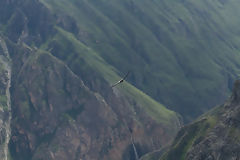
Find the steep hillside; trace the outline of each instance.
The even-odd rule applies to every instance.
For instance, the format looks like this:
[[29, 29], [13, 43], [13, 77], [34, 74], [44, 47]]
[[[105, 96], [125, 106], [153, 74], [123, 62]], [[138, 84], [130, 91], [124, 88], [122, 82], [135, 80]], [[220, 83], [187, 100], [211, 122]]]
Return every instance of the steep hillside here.
[[239, 140], [240, 129], [239, 118], [240, 110], [239, 106], [240, 102], [240, 80], [237, 80], [235, 83], [232, 95], [229, 99], [225, 104], [215, 108], [206, 114], [202, 116], [197, 120], [193, 123], [189, 125], [182, 128], [177, 135], [177, 136], [170, 148], [166, 153], [162, 154], [160, 159], [160, 155], [152, 154], [151, 158], [146, 157], [142, 160], [152, 160], [156, 159], [167, 160], [175, 160], [177, 156], [179, 158], [177, 159], [186, 160], [211, 159], [227, 160], [240, 158], [240, 149]]
[[154, 149], [167, 144], [172, 140], [180, 126], [178, 115], [127, 82], [114, 88], [109, 86], [122, 77], [117, 74], [118, 71], [101, 57], [97, 52], [76, 38], [73, 33], [74, 29], [68, 29], [75, 26], [72, 19], [64, 16], [59, 19], [42, 4], [35, 0], [14, 0], [8, 1], [0, 0], [0, 25], [1, 39], [0, 56], [1, 92], [1, 140], [0, 153], [4, 160], [37, 160], [42, 159], [55, 160], [78, 159], [91, 160], [96, 159], [133, 160]]
[[[235, 0], [224, 1], [220, 0], [199, 0], [195, 1], [189, 0], [154, 0], [150, 1], [140, 0], [115, 0], [111, 1], [99, 0], [40, 0], [56, 16], [57, 20], [56, 25], [72, 33], [77, 40], [93, 50], [109, 64], [115, 68], [119, 74], [131, 70], [132, 73], [128, 80], [132, 84], [146, 93], [155, 99], [181, 114], [186, 122], [199, 115], [213, 106], [222, 103], [229, 93], [229, 88], [239, 73], [239, 62], [240, 58], [239, 49], [240, 39], [239, 41], [240, 9], [239, 11], [240, 2]], [[54, 38], [49, 39], [49, 46], [44, 46], [54, 52], [55, 46]], [[60, 58], [70, 58], [65, 56]]]
[[11, 81], [11, 68], [10, 64], [9, 53], [6, 44], [2, 38], [0, 35], [0, 37], [0, 85], [0, 128], [1, 126], [0, 133], [0, 157], [2, 157], [2, 160], [8, 160], [9, 158], [8, 145], [10, 137], [11, 131], [10, 122], [11, 124], [11, 97], [10, 93]]
[[[47, 53], [38, 52], [32, 57], [30, 57], [21, 69], [17, 79], [13, 85], [12, 96], [13, 113], [12, 128], [12, 137], [10, 147], [12, 156], [17, 159], [59, 159], [77, 159], [81, 158], [86, 159], [131, 159], [131, 136], [133, 136], [136, 144], [139, 146], [139, 156], [147, 152], [168, 142], [173, 137], [178, 125], [173, 113], [165, 109], [165, 115], [161, 116], [161, 112], [155, 113], [160, 117], [156, 119], [150, 114], [146, 114], [142, 104], [129, 97], [129, 100], [119, 93], [121, 97], [116, 97], [112, 91], [109, 99], [102, 97], [99, 93], [89, 90], [82, 81], [80, 76], [75, 75], [72, 71], [61, 62]], [[161, 110], [161, 106], [157, 104], [150, 107]], [[148, 139], [153, 138], [155, 144], [149, 143]], [[166, 138], [165, 140], [160, 140], [160, 135]], [[172, 135], [170, 134], [172, 130], [175, 130]]]
[[[179, 117], [173, 110], [181, 114], [186, 122], [188, 122], [216, 104], [220, 103], [229, 93], [229, 88], [239, 73], [239, 46], [240, 2], [235, 0], [224, 1], [220, 0], [153, 0], [149, 1], [141, 0], [15, 0], [0, 0], [0, 26], [1, 44], [0, 71], [1, 77], [0, 82], [1, 126], [0, 153], [5, 159], [22, 160], [34, 160], [45, 159], [54, 160], [77, 159], [92, 160], [97, 159], [134, 160], [151, 151], [156, 151], [145, 156], [154, 157], [162, 154], [157, 150], [171, 142], [180, 126]], [[173, 155], [184, 158], [189, 157], [194, 157], [195, 151], [187, 152], [195, 138], [206, 133], [222, 121], [217, 118], [220, 111], [188, 127], [184, 128], [179, 134], [177, 138], [181, 138], [186, 129], [187, 133], [183, 135], [183, 141], [175, 140], [176, 150], [165, 153], [163, 158]], [[117, 81], [130, 69], [131, 73], [127, 80], [121, 85], [111, 89], [111, 84]]]

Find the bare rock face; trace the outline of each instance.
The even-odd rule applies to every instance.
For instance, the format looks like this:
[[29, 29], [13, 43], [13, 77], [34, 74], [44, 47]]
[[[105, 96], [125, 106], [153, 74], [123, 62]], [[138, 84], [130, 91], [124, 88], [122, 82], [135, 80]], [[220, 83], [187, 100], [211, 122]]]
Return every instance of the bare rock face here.
[[209, 160], [213, 159], [220, 160], [226, 160], [239, 159], [240, 157], [240, 138], [239, 140], [240, 131], [240, 80], [237, 80], [234, 85], [233, 92], [232, 97], [231, 95], [230, 101], [226, 102], [224, 106], [222, 106], [222, 110], [219, 116], [219, 120], [216, 124], [206, 136], [198, 143], [194, 144], [187, 154], [187, 159], [192, 160], [209, 159]]
[[108, 102], [99, 94], [92, 91], [84, 85], [83, 81], [77, 76], [63, 63], [47, 53], [36, 53], [33, 57], [29, 58], [27, 64], [20, 69], [19, 74], [13, 84], [12, 95], [13, 112], [12, 129], [12, 137], [10, 146], [13, 157], [19, 160], [38, 159], [60, 160], [69, 159], [82, 159], [86, 160], [103, 159], [112, 159], [116, 160], [125, 159], [135, 159], [132, 146], [131, 138], [133, 138], [139, 156], [166, 143], [171, 139], [173, 135], [167, 133], [168, 129], [158, 123], [137, 106], [139, 112], [137, 117], [134, 112], [129, 106], [133, 105], [124, 99], [110, 98], [113, 102]]
[[0, 156], [2, 160], [7, 160], [9, 159], [8, 146], [11, 135], [11, 129], [10, 125], [11, 121], [11, 96], [10, 92], [11, 82], [11, 73], [12, 69], [11, 65], [11, 61], [6, 43], [5, 42], [5, 41], [0, 34], [0, 82]]

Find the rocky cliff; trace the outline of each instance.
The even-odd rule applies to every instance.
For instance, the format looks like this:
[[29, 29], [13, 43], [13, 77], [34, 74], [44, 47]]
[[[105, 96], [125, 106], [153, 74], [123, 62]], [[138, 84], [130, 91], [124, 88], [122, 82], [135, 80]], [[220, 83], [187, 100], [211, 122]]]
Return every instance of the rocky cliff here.
[[[0, 83], [1, 87], [1, 140], [0, 153], [4, 160], [37, 160], [41, 159], [56, 160], [77, 159], [92, 160], [96, 159], [133, 160], [152, 150], [170, 142], [180, 126], [178, 115], [174, 112], [169, 110], [138, 89], [126, 82], [122, 85], [111, 89], [111, 84], [120, 79], [115, 68], [110, 65], [93, 50], [89, 48], [75, 37], [71, 28], [72, 20], [64, 17], [56, 18], [43, 4], [36, 0], [0, 0], [0, 17], [1, 43], [0, 51], [1, 55], [0, 68], [1, 79]], [[70, 27], [71, 32], [67, 31]]]
[[11, 116], [11, 96], [10, 92], [11, 82], [11, 73], [12, 69], [11, 64], [11, 58], [10, 60], [8, 49], [5, 42], [0, 35], [0, 83], [0, 158], [1, 156], [3, 160], [8, 160], [9, 158], [8, 145], [11, 135], [11, 128], [10, 126], [12, 114]]
[[185, 160], [225, 160], [240, 159], [240, 141], [239, 137], [240, 133], [240, 119], [239, 121], [240, 113], [240, 80], [237, 80], [234, 85], [232, 96], [222, 105], [215, 108], [206, 114], [202, 116], [197, 120], [191, 124], [184, 127], [179, 131], [173, 143], [169, 149], [165, 150], [165, 154], [163, 151], [159, 152], [154, 152], [142, 159], [146, 160], [152, 160], [156, 159], [167, 160], [174, 160], [178, 159]]

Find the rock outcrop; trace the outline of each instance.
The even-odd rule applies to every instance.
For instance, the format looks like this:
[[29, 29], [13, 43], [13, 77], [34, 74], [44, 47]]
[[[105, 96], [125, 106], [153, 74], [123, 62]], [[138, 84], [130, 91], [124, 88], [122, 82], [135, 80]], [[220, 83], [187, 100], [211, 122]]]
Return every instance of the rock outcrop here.
[[177, 159], [192, 160], [231, 160], [240, 158], [240, 95], [240, 80], [237, 80], [234, 85], [233, 90], [232, 96], [225, 103], [225, 104], [215, 108], [208, 113], [201, 117], [193, 123], [182, 128], [177, 135], [177, 136], [170, 149], [161, 156], [161, 160], [173, 160]]
[[111, 97], [112, 102], [109, 102], [98, 93], [91, 91], [83, 82], [80, 77], [76, 75], [63, 63], [48, 53], [36, 53], [33, 57], [28, 60], [28, 64], [21, 68], [18, 77], [13, 85], [12, 94], [13, 113], [12, 128], [12, 136], [10, 146], [12, 156], [19, 160], [28, 160], [47, 159], [51, 160], [78, 159], [90, 160], [97, 159], [125, 159], [134, 159], [131, 137], [134, 137], [134, 142], [137, 147], [139, 155], [141, 155], [168, 142], [174, 136], [168, 133], [173, 129], [177, 129], [177, 125], [168, 129], [160, 123], [158, 123], [144, 112], [140, 106], [135, 106], [138, 113], [135, 116], [135, 111], [128, 107], [133, 105], [123, 98]]
[[9, 158], [8, 149], [8, 145], [11, 135], [11, 129], [10, 125], [11, 121], [11, 97], [10, 93], [11, 81], [11, 70], [12, 72], [11, 61], [9, 55], [8, 49], [4, 40], [0, 35], [0, 83], [0, 147], [0, 156], [2, 160], [8, 160]]
[[217, 120], [216, 124], [209, 130], [207, 134], [202, 137], [197, 141], [195, 141], [190, 150], [187, 152], [186, 157], [187, 160], [197, 160], [201, 159], [218, 160], [225, 160], [240, 159], [240, 80], [237, 80], [234, 85], [233, 93], [229, 101], [224, 104], [221, 109], [218, 113]]

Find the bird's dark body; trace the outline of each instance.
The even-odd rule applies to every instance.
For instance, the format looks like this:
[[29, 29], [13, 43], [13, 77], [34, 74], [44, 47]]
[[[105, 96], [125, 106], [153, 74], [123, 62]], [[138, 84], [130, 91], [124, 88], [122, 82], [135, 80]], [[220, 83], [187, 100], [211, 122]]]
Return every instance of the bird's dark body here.
[[126, 79], [130, 72], [128, 70], [128, 72], [123, 78], [113, 85], [110, 87], [114, 87], [123, 82], [124, 82], [125, 78]]

